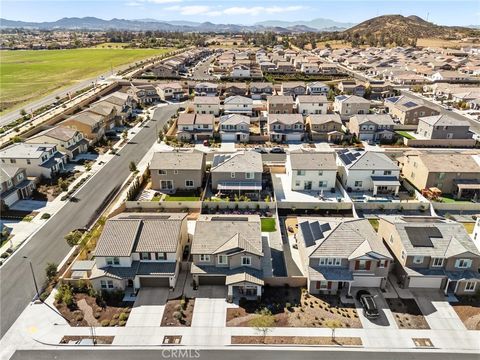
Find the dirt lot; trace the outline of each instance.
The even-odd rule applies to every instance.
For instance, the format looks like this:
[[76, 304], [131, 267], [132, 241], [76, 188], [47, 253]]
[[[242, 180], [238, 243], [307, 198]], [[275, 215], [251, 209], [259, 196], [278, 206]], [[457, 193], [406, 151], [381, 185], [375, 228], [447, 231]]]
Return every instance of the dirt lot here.
[[422, 313], [414, 299], [399, 299], [386, 299], [388, 305], [391, 310], [397, 324], [400, 329], [428, 329], [430, 328]]
[[340, 327], [351, 328], [361, 328], [362, 326], [355, 308], [353, 305], [345, 305], [340, 303], [339, 297], [330, 295], [326, 296], [314, 295], [309, 295], [305, 288], [303, 292], [300, 288], [270, 288], [266, 287], [261, 302], [250, 301], [246, 302], [240, 307], [236, 309], [227, 309], [227, 314], [226, 325], [246, 327], [250, 326], [251, 320], [257, 316], [256, 311], [265, 307], [269, 309], [274, 317], [276, 327], [328, 327], [328, 321], [335, 320], [340, 323]]
[[38, 183], [35, 191], [33, 192], [32, 197], [35, 200], [52, 201], [63, 191], [59, 185], [59, 179], [62, 179], [65, 183], [69, 185], [77, 178], [83, 174], [80, 172], [76, 172], [74, 173], [63, 174], [58, 178], [49, 180], [47, 179], [43, 179]]
[[177, 300], [169, 300], [166, 305], [164, 311], [163, 317], [161, 322], [161, 326], [191, 326], [193, 314], [195, 300], [193, 299], [186, 298], [183, 303], [181, 299]]
[[333, 341], [331, 337], [311, 337], [281, 336], [231, 336], [231, 344], [270, 344], [301, 345], [318, 345], [343, 346], [354, 345], [358, 346], [363, 344], [360, 337], [337, 337]]
[[459, 297], [459, 303], [452, 303], [453, 308], [468, 330], [480, 330], [480, 301], [474, 297]]
[[[93, 339], [93, 337], [91, 336], [64, 336], [60, 342], [60, 344], [67, 344], [71, 341], [78, 341], [84, 339]], [[95, 341], [95, 344], [112, 344], [114, 339], [114, 336], [96, 336], [94, 337]]]

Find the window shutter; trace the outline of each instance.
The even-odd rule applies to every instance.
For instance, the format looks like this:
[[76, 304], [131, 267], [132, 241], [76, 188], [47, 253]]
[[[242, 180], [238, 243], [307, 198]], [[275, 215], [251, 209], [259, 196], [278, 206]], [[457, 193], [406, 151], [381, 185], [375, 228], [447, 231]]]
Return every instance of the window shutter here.
[[316, 284], [316, 289], [320, 289], [320, 281], [317, 281]]
[[358, 270], [359, 268], [359, 262], [357, 259], [355, 262], [355, 270]]
[[371, 261], [369, 260], [367, 261], [366, 262], [366, 270], [370, 270], [371, 265]]
[[328, 281], [327, 288], [330, 289], [331, 289], [332, 285], [332, 282], [330, 281]]
[[465, 263], [466, 263], [468, 268], [472, 266], [472, 260], [470, 259], [468, 260], [466, 260]]
[[458, 258], [455, 262], [455, 267], [458, 268], [459, 264], [460, 259], [459, 261]]

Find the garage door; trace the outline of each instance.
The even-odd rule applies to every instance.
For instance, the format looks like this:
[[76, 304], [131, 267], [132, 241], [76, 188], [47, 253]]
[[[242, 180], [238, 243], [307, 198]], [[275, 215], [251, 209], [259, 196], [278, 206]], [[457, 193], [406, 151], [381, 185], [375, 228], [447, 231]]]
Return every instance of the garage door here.
[[169, 285], [169, 278], [165, 277], [161, 278], [149, 277], [140, 277], [140, 286], [143, 287], [168, 287]]
[[442, 278], [422, 277], [410, 277], [409, 287], [414, 288], [441, 288], [442, 281], [443, 279]]
[[10, 206], [14, 204], [15, 202], [19, 200], [18, 191], [16, 191], [12, 193], [7, 197], [3, 199], [5, 204], [5, 205]]
[[374, 136], [373, 134], [368, 134], [362, 133], [361, 135], [360, 133], [359, 139], [362, 141], [366, 141], [373, 140]]
[[381, 277], [361, 276], [355, 276], [351, 286], [356, 287], [380, 287], [382, 278]]
[[221, 136], [222, 141], [235, 141], [236, 137], [236, 134], [234, 133], [223, 133]]
[[224, 276], [200, 276], [199, 279], [199, 285], [225, 285], [226, 277]]

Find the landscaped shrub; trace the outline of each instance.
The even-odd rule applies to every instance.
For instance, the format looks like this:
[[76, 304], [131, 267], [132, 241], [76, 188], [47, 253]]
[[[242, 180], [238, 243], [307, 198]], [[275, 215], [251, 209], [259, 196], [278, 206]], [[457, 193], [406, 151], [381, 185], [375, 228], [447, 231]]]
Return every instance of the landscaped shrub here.
[[93, 316], [94, 316], [95, 319], [99, 319], [101, 317], [101, 313], [99, 312], [95, 312]]
[[183, 316], [181, 312], [180, 311], [176, 311], [173, 313], [173, 317], [178, 320], [181, 320]]
[[185, 299], [181, 299], [180, 304], [182, 309], [185, 309], [186, 307], [186, 301]]
[[41, 217], [41, 219], [48, 219], [52, 216], [48, 213], [43, 213]]
[[72, 291], [65, 291], [63, 295], [62, 300], [68, 307], [72, 306], [74, 302], [73, 295], [71, 292]]
[[118, 321], [114, 319], [112, 319], [109, 324], [109, 326], [116, 326], [118, 323]]
[[124, 321], [126, 321], [128, 318], [128, 314], [122, 312], [119, 316], [119, 320]]
[[47, 299], [50, 294], [50, 293], [46, 291], [42, 293], [39, 297], [39, 299], [43, 302]]
[[113, 319], [118, 319], [119, 318], [119, 314], [114, 314], [113, 317]]
[[110, 321], [106, 319], [101, 321], [101, 326], [104, 327], [105, 327], [109, 326], [110, 322]]
[[182, 310], [182, 306], [179, 304], [178, 303], [175, 307], [176, 312], [177, 311], [181, 311]]
[[121, 319], [118, 323], [119, 326], [125, 326], [126, 322], [127, 321], [123, 321]]
[[78, 314], [77, 316], [76, 314], [75, 320], [79, 322], [83, 320], [83, 318], [84, 318], [82, 314]]

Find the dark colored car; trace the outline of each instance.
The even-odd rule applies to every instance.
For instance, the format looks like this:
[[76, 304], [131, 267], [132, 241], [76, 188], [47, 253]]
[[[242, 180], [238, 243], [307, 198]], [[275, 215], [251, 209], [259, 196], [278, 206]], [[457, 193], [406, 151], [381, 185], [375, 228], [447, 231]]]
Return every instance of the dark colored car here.
[[271, 149], [270, 152], [270, 153], [274, 153], [283, 154], [285, 153], [285, 150], [283, 148], [279, 147], [275, 147]]
[[367, 291], [363, 290], [359, 290], [356, 296], [358, 298], [357, 299], [361, 304], [364, 310], [364, 313], [367, 318], [378, 318], [379, 316], [379, 312], [373, 296]]
[[252, 150], [254, 151], [261, 154], [266, 154], [267, 152], [268, 151], [261, 147], [256, 147]]

